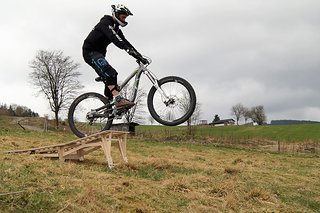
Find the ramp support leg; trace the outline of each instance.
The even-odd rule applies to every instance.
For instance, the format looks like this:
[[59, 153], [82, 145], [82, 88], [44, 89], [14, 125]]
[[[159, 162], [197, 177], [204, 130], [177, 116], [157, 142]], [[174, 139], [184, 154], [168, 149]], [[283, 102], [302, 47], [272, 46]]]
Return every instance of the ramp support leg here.
[[101, 144], [102, 148], [107, 160], [108, 166], [110, 169], [113, 168], [113, 161], [111, 155], [111, 137], [108, 138], [108, 139], [104, 137], [102, 137], [102, 142]]

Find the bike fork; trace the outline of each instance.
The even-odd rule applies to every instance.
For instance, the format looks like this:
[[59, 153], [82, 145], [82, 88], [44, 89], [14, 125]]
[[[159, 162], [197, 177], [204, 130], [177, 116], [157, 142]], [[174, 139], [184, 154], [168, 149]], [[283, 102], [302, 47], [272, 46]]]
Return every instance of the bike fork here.
[[151, 72], [148, 70], [146, 70], [145, 73], [149, 79], [152, 83], [153, 85], [160, 94], [162, 97], [165, 103], [169, 101], [170, 99], [168, 95], [164, 92], [160, 86], [159, 86], [157, 77]]

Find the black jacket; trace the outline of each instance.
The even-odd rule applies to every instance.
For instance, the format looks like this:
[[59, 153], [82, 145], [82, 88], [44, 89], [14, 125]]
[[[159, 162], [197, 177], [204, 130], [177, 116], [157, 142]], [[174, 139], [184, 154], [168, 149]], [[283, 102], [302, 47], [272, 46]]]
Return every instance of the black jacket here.
[[94, 51], [96, 51], [104, 55], [105, 57], [106, 53], [106, 49], [107, 47], [110, 43], [114, 43], [118, 48], [126, 50], [130, 48], [135, 48], [127, 41], [122, 32], [119, 28], [119, 24], [114, 20], [112, 16], [106, 15], [105, 15], [89, 34], [85, 40], [83, 46], [83, 52], [86, 53]]

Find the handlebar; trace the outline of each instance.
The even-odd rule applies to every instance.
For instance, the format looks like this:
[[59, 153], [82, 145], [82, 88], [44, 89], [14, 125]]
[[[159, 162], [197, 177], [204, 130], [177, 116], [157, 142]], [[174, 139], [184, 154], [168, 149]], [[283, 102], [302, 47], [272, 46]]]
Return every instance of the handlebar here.
[[143, 56], [136, 50], [134, 48], [130, 48], [125, 51], [129, 52], [127, 53], [132, 56], [136, 59], [137, 59], [136, 61], [139, 65], [143, 64], [144, 65], [149, 65], [151, 63], [151, 59], [149, 57]]
[[[147, 65], [151, 64], [152, 61], [151, 58], [150, 58], [146, 56], [139, 55], [136, 59], [138, 59], [136, 61], [139, 65], [142, 64]], [[143, 61], [146, 61], [146, 63], [143, 63]]]

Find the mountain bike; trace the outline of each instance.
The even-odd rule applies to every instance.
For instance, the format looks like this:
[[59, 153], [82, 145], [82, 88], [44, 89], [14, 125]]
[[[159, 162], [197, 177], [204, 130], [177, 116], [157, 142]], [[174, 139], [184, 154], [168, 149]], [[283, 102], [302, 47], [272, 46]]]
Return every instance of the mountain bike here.
[[[144, 64], [140, 61], [143, 59], [137, 59], [138, 67], [119, 85], [120, 95], [122, 89], [135, 77], [133, 89], [130, 101], [135, 102], [137, 95], [141, 75], [145, 74], [153, 85], [150, 90], [147, 97], [147, 107], [152, 117], [161, 124], [168, 126], [172, 126], [179, 125], [187, 121], [193, 113], [196, 105], [196, 95], [192, 86], [183, 78], [175, 76], [168, 76], [159, 80], [147, 67], [151, 64], [152, 60], [146, 56], [148, 63]], [[74, 100], [69, 108], [68, 117], [69, 125], [73, 133], [79, 137], [84, 137], [110, 128], [115, 119], [120, 119], [128, 112], [129, 108], [118, 108], [115, 106], [116, 100], [108, 98], [98, 93], [90, 92], [81, 95]]]

